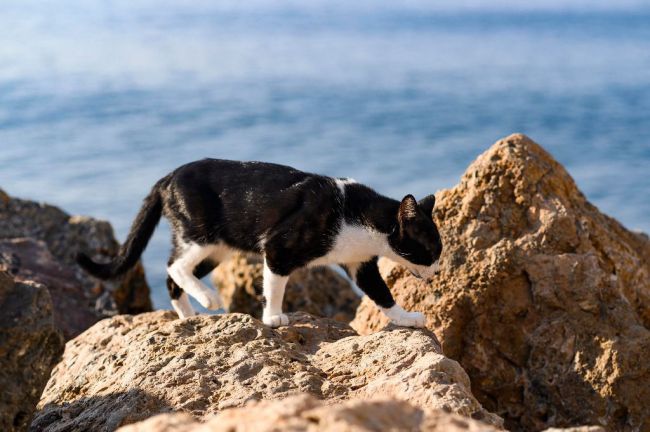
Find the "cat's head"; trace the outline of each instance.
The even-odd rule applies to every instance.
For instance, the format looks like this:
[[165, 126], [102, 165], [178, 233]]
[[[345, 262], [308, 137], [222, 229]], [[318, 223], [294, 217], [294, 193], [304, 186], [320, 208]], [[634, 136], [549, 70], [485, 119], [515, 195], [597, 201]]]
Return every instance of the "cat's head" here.
[[433, 220], [433, 209], [435, 202], [435, 195], [429, 195], [418, 202], [412, 195], [406, 195], [400, 204], [397, 216], [397, 227], [388, 238], [390, 246], [399, 262], [406, 266], [416, 277], [430, 279], [438, 270], [438, 261], [442, 251], [442, 244], [438, 229]]

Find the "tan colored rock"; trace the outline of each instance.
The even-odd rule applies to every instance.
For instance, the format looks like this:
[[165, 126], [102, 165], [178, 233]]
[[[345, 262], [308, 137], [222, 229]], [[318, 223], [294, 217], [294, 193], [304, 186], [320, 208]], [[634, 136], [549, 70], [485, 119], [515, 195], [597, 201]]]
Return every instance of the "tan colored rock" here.
[[471, 387], [469, 379], [457, 362], [442, 355], [440, 344], [430, 332], [392, 326], [383, 331], [372, 335], [348, 338], [324, 346], [312, 357], [312, 364], [327, 374], [330, 383], [338, 385], [339, 389], [330, 392], [329, 397], [337, 399], [345, 399], [352, 397], [369, 398], [378, 395], [388, 395], [410, 401], [418, 406], [440, 409], [496, 424], [500, 422], [486, 411], [479, 409], [468, 391]]
[[[300, 269], [292, 273], [286, 287], [283, 304], [284, 310], [291, 312], [301, 311], [315, 315], [332, 318], [344, 322], [349, 323], [353, 318], [361, 299], [353, 290], [348, 280], [330, 268], [326, 267], [316, 267]], [[262, 292], [262, 276], [263, 264], [260, 257], [252, 255], [235, 254], [231, 259], [219, 265], [212, 275], [212, 281], [219, 290], [225, 303], [226, 308], [231, 312], [247, 313], [257, 318], [261, 318], [263, 297]]]
[[548, 428], [542, 432], [605, 432], [605, 429], [599, 426], [577, 426], [579, 427], [561, 428]]
[[498, 425], [502, 420], [484, 410], [472, 395], [468, 378], [458, 363], [441, 355], [439, 345], [432, 333], [425, 330], [391, 328], [369, 336], [359, 336], [346, 324], [301, 313], [290, 315], [291, 326], [273, 330], [245, 314], [204, 315], [178, 321], [173, 313], [163, 311], [132, 316], [119, 316], [100, 322], [67, 344], [64, 356], [53, 372], [40, 404], [31, 429], [42, 431], [73, 430], [111, 431], [121, 426], [169, 411], [183, 411], [199, 418], [232, 407], [240, 407], [251, 401], [281, 399], [296, 393], [307, 393], [319, 398], [337, 401], [378, 395], [403, 399], [422, 409], [440, 408]]
[[492, 426], [440, 410], [420, 409], [406, 402], [393, 399], [352, 400], [331, 405], [307, 395], [297, 395], [278, 401], [253, 402], [242, 408], [234, 408], [226, 410], [200, 423], [187, 414], [164, 414], [156, 416], [145, 421], [120, 428], [118, 432], [235, 432], [253, 431], [257, 432], [286, 431], [354, 432], [373, 431], [484, 432], [490, 432], [499, 430]]
[[63, 331], [67, 339], [72, 338], [102, 318], [120, 313], [133, 314], [152, 310], [149, 289], [144, 276], [144, 270], [140, 264], [122, 276], [110, 281], [102, 281], [89, 275], [76, 264], [75, 257], [81, 250], [100, 260], [107, 260], [117, 253], [119, 246], [114, 237], [111, 225], [107, 222], [79, 216], [71, 216], [54, 206], [10, 197], [0, 189], [0, 269], [7, 271], [20, 280], [32, 280], [45, 284], [50, 292], [54, 305], [55, 322]]
[[[507, 427], [514, 430], [539, 430], [553, 426], [601, 425], [610, 430], [650, 430], [650, 280], [650, 243], [645, 235], [630, 232], [588, 202], [564, 168], [537, 144], [522, 135], [513, 135], [496, 143], [469, 167], [458, 186], [438, 193], [435, 215], [444, 243], [440, 275], [429, 285], [410, 276], [402, 267], [383, 261], [381, 269], [397, 299], [405, 308], [426, 313], [428, 326], [437, 333], [448, 356], [459, 361], [471, 378], [473, 392], [486, 408], [505, 417]], [[362, 333], [370, 333], [383, 327], [385, 320], [370, 302], [364, 299], [352, 326]]]

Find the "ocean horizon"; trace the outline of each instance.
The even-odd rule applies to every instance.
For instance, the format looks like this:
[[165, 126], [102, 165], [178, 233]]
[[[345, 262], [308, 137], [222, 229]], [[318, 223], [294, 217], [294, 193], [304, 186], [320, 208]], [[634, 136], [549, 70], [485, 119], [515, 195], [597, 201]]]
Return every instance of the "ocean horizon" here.
[[[424, 2], [334, 3], [265, 2], [212, 4], [206, 1], [111, 1], [90, 3], [66, 0], [54, 3], [8, 1], [0, 5], [0, 26], [5, 32], [0, 42], [0, 187], [12, 196], [51, 203], [69, 212], [108, 220], [122, 242], [145, 195], [157, 179], [183, 163], [206, 157], [276, 162], [327, 175], [353, 178], [397, 199], [410, 192], [418, 198], [455, 185], [469, 164], [497, 140], [515, 132], [527, 134], [562, 163], [592, 203], [630, 229], [650, 233], [650, 7], [643, 2], [621, 2], [615, 9], [603, 2], [550, 2], [543, 7], [525, 8], [504, 0], [485, 7], [470, 1], [435, 7]], [[170, 248], [168, 227], [162, 222], [143, 257], [156, 308], [170, 309], [165, 284], [165, 266]]]

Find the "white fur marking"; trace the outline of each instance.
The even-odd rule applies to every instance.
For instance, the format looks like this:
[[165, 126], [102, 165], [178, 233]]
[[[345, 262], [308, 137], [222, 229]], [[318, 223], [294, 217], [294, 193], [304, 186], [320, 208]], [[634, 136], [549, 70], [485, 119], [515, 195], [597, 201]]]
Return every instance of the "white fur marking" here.
[[372, 230], [366, 227], [359, 225], [350, 225], [344, 222], [335, 239], [332, 247], [326, 255], [318, 258], [309, 263], [308, 266], [313, 266], [333, 264], [359, 263], [368, 261], [375, 256], [382, 256], [390, 249], [386, 235]]
[[351, 225], [343, 222], [332, 247], [325, 256], [319, 257], [307, 264], [308, 267], [333, 264], [352, 264], [365, 262], [376, 256], [383, 256], [403, 265], [426, 280], [432, 278], [439, 269], [439, 261], [434, 262], [431, 266], [416, 265], [410, 262], [391, 248], [386, 234], [380, 233], [362, 225]]
[[361, 263], [351, 263], [346, 265], [347, 269], [347, 272], [349, 276], [353, 281], [356, 285], [357, 280], [356, 279], [357, 273]]
[[185, 292], [183, 292], [180, 297], [176, 300], [171, 300], [171, 304], [181, 320], [195, 315], [196, 314], [192, 306], [189, 301], [189, 298]]
[[266, 302], [264, 308], [262, 321], [267, 325], [274, 328], [281, 326], [288, 325], [289, 321], [287, 315], [282, 313], [282, 303], [286, 284], [289, 278], [286, 276], [281, 276], [273, 273], [267, 264], [265, 258], [263, 270], [263, 294]]
[[343, 195], [345, 195], [345, 185], [357, 183], [354, 179], [349, 178], [346, 178], [342, 179], [335, 179], [335, 182], [337, 186]]
[[411, 327], [424, 327], [426, 322], [425, 318], [423, 314], [418, 312], [407, 312], [400, 306], [396, 304], [390, 308], [380, 308], [384, 314], [390, 318], [393, 323], [400, 326]]
[[223, 307], [222, 299], [217, 291], [208, 287], [195, 277], [193, 273], [195, 267], [208, 257], [217, 257], [222, 258], [226, 256], [226, 249], [224, 245], [217, 245], [201, 246], [195, 243], [191, 243], [183, 246], [183, 250], [180, 256], [172, 264], [167, 270], [169, 275], [179, 287], [188, 294], [195, 298], [203, 307], [213, 310], [218, 309]]
[[417, 274], [421, 279], [428, 280], [432, 278], [438, 272], [440, 268], [439, 261], [435, 261], [431, 266], [425, 266], [413, 264], [408, 262], [403, 263], [407, 268]]
[[267, 232], [266, 232], [261, 235], [260, 236], [258, 240], [258, 245], [260, 250], [263, 251], [265, 250], [265, 246], [267, 239]]

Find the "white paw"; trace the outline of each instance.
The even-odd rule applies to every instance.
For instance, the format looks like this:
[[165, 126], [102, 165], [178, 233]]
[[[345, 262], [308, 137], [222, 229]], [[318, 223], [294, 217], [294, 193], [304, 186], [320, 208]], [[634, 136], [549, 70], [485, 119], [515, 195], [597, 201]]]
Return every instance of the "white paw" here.
[[196, 315], [194, 311], [189, 303], [180, 302], [176, 300], [172, 300], [171, 302], [174, 309], [180, 319], [184, 319]]
[[178, 299], [172, 299], [171, 303], [174, 309], [178, 315], [180, 319], [184, 319], [196, 315], [194, 309], [190, 303], [189, 298], [186, 293], [182, 293]]
[[426, 321], [425, 317], [422, 313], [416, 312], [405, 312], [397, 317], [390, 319], [393, 323], [399, 326], [421, 328], [425, 326]]
[[426, 321], [425, 317], [422, 313], [416, 312], [407, 312], [397, 304], [392, 307], [387, 309], [382, 308], [383, 312], [390, 318], [391, 322], [399, 326], [412, 327], [424, 327]]
[[272, 328], [276, 328], [281, 326], [285, 326], [289, 324], [289, 320], [287, 314], [279, 314], [275, 315], [269, 315], [262, 318], [263, 323], [268, 326]]
[[185, 319], [194, 316], [196, 316], [196, 312], [192, 311], [193, 312], [188, 312], [176, 310], [178, 316], [180, 320]]
[[195, 297], [198, 302], [205, 308], [211, 310], [216, 310], [224, 307], [222, 299], [218, 291], [211, 289], [204, 289], [200, 294]]

